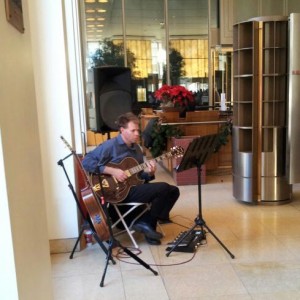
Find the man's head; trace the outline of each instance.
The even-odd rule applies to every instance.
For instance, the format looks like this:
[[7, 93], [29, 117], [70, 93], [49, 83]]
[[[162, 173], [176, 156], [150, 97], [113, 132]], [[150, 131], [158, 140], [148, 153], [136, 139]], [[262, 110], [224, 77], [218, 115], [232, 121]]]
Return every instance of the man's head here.
[[131, 145], [132, 143], [136, 143], [139, 141], [140, 135], [139, 120], [137, 116], [130, 112], [123, 114], [118, 117], [117, 122], [118, 127], [124, 141], [127, 145]]
[[122, 127], [126, 128], [129, 122], [133, 122], [139, 124], [139, 120], [137, 116], [131, 112], [129, 112], [124, 114], [123, 114], [118, 117], [117, 122], [116, 122], [119, 129], [119, 131], [121, 127]]

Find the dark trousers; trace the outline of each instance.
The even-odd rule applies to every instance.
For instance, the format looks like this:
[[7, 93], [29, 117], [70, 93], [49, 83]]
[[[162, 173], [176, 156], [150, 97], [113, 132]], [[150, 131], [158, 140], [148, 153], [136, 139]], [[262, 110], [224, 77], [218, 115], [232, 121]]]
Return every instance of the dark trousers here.
[[[169, 184], [164, 182], [155, 182], [153, 183], [147, 183], [135, 186], [131, 188], [129, 194], [123, 201], [126, 202], [151, 203], [151, 210], [143, 215], [139, 220], [147, 223], [151, 225], [155, 230], [157, 223], [157, 219], [168, 219], [171, 210], [179, 197], [180, 193], [178, 187]], [[125, 221], [128, 223], [130, 220]]]

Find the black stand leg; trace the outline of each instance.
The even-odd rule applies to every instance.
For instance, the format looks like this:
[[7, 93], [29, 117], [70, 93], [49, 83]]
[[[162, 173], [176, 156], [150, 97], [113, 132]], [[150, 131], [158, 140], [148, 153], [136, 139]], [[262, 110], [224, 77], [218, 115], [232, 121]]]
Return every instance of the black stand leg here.
[[153, 274], [157, 276], [159, 274], [156, 271], [151, 268], [149, 264], [146, 263], [142, 260], [136, 255], [127, 248], [122, 246], [121, 244], [120, 246], [124, 252], [134, 259], [140, 264], [147, 269], [150, 270]]
[[[115, 247], [119, 247], [128, 255], [135, 260], [141, 265], [152, 272], [153, 274], [157, 276], [158, 274], [157, 272], [150, 267], [151, 266], [141, 259], [127, 248], [123, 246], [122, 245], [119, 241], [115, 239], [113, 233], [111, 223], [106, 206], [104, 206], [104, 209], [107, 216], [107, 222], [109, 227], [110, 235], [110, 240], [109, 245], [107, 258], [102, 277], [100, 284], [100, 288], [104, 286], [104, 282], [108, 266], [109, 259], [108, 259], [112, 254], [112, 249]], [[101, 190], [103, 190], [102, 187]]]
[[111, 241], [109, 245], [108, 251], [108, 255], [106, 261], [104, 269], [100, 283], [100, 287], [104, 287], [104, 282], [106, 275], [109, 261], [108, 258], [111, 254], [112, 256], [112, 252], [113, 244], [112, 246], [113, 241]]
[[72, 251], [69, 257], [71, 259], [73, 259], [73, 256], [79, 242], [85, 229], [84, 226], [82, 226], [80, 232], [80, 233], [76, 241]]
[[213, 234], [212, 235], [218, 242], [223, 248], [231, 257], [233, 260], [235, 257], [228, 249], [221, 241], [204, 222], [203, 227], [205, 227], [209, 233]]
[[[141, 265], [152, 272], [156, 277], [158, 274], [157, 272], [150, 267], [151, 266], [141, 259], [131, 251], [127, 248], [121, 245], [121, 243], [117, 241], [117, 240], [113, 238], [113, 241], [111, 241], [108, 250], [108, 258], [111, 254], [112, 256], [112, 251], [113, 247], [119, 247], [128, 255], [135, 260]], [[100, 283], [100, 287], [102, 287], [104, 286], [104, 282], [108, 266], [108, 260], [107, 258], [103, 273], [102, 278]]]
[[107, 265], [108, 264], [110, 260], [113, 264], [116, 264], [115, 260], [112, 257], [111, 253], [110, 244], [108, 248], [106, 248], [95, 231], [95, 230], [92, 229], [92, 232], [95, 239], [101, 247], [106, 254], [107, 255], [106, 258]]
[[202, 163], [206, 160], [209, 154], [214, 151], [214, 148], [216, 140], [216, 136], [208, 136], [194, 140], [187, 150], [183, 159], [183, 169], [187, 169], [193, 165], [197, 165], [198, 192], [199, 212], [198, 216], [194, 220], [195, 224], [176, 241], [176, 242], [166, 254], [167, 257], [173, 252], [184, 239], [191, 235], [193, 231], [196, 227], [200, 227], [204, 238], [205, 234], [203, 228], [206, 228], [208, 232], [212, 234], [212, 236], [216, 239], [226, 252], [230, 255], [233, 260], [234, 256], [228, 249], [220, 240], [211, 230], [206, 224], [202, 216], [202, 210], [201, 187], [201, 167]]

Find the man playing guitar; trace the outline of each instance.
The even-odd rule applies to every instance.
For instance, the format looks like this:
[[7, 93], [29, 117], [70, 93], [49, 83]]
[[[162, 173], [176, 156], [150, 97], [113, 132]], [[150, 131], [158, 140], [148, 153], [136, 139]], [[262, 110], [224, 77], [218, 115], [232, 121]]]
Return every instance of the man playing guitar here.
[[164, 182], [149, 182], [155, 178], [156, 164], [154, 160], [144, 162], [143, 152], [138, 144], [140, 136], [139, 123], [138, 117], [132, 113], [127, 113], [120, 116], [117, 121], [119, 132], [117, 137], [107, 140], [85, 156], [82, 162], [83, 167], [87, 172], [94, 173], [106, 174], [114, 178], [115, 181], [121, 183], [128, 181], [130, 175], [127, 171], [122, 169], [122, 162], [128, 158], [133, 158], [139, 164], [144, 164], [146, 168], [138, 173], [140, 179], [138, 184], [130, 186], [126, 195], [122, 202], [151, 203], [151, 210], [142, 215], [133, 226], [133, 229], [144, 234], [147, 242], [152, 245], [160, 245], [161, 234], [155, 230], [158, 221], [166, 222], [170, 222], [169, 215], [172, 208], [179, 197], [180, 193], [178, 187], [169, 184]]

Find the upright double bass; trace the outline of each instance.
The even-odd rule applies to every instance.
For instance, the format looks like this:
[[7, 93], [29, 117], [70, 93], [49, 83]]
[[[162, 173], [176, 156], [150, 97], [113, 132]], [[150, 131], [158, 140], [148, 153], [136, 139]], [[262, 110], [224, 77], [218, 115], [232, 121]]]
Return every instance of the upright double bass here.
[[110, 233], [109, 228], [107, 222], [107, 218], [105, 213], [101, 205], [98, 201], [94, 191], [87, 175], [83, 167], [80, 159], [75, 150], [74, 151], [67, 141], [61, 136], [62, 140], [72, 153], [75, 157], [75, 161], [84, 179], [85, 185], [84, 187], [80, 189], [81, 196], [88, 215], [91, 221], [96, 233], [99, 237], [101, 241], [108, 241], [110, 237]]

